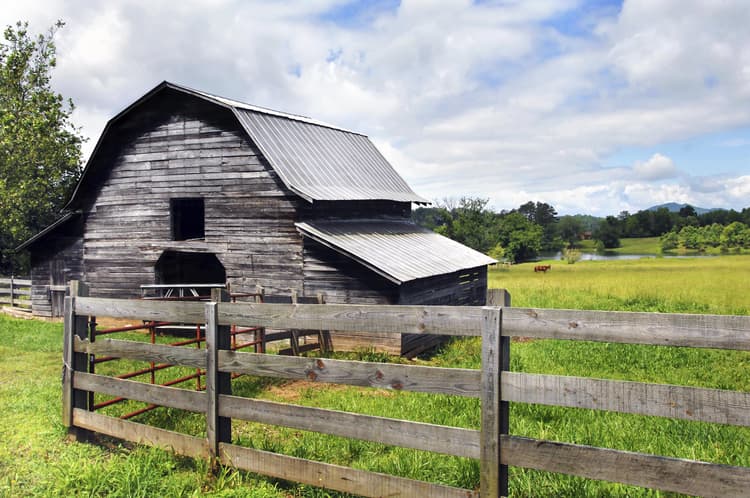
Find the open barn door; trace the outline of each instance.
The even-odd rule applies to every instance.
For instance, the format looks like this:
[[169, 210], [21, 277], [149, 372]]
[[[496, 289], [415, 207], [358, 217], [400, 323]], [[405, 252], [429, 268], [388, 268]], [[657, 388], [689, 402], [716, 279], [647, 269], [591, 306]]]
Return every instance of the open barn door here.
[[226, 280], [226, 272], [224, 267], [215, 255], [211, 253], [203, 253], [172, 251], [165, 251], [155, 265], [155, 276], [157, 284], [224, 284]]

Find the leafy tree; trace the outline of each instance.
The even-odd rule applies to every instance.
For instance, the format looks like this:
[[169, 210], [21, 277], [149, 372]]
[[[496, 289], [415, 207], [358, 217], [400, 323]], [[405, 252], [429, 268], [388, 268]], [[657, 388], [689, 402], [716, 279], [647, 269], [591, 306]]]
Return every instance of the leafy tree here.
[[73, 103], [51, 89], [51, 72], [56, 65], [56, 48], [53, 40], [56, 30], [64, 25], [60, 20], [44, 34], [34, 37], [28, 33], [28, 23], [19, 23], [4, 30], [4, 41], [0, 41], [0, 273], [27, 272], [28, 263], [23, 256], [14, 255], [13, 248], [54, 221], [80, 175], [82, 137], [79, 129], [72, 124], [70, 116], [74, 108]]
[[447, 224], [452, 218], [450, 211], [443, 207], [433, 207], [427, 208], [421, 207], [412, 211], [412, 220], [419, 225], [430, 230], [434, 230], [438, 227]]
[[500, 218], [499, 229], [499, 243], [504, 248], [504, 252], [506, 259], [515, 262], [533, 259], [542, 248], [542, 244], [543, 230], [541, 226], [530, 221], [523, 214], [516, 212], [512, 212]]
[[500, 262], [506, 259], [505, 249], [498, 243], [488, 252], [488, 256]]
[[449, 214], [444, 224], [437, 227], [435, 231], [452, 239], [462, 243], [478, 251], [486, 253], [497, 244], [497, 215], [491, 210], [486, 207], [490, 199], [464, 197], [459, 200], [457, 206], [450, 210], [446, 207], [442, 207], [445, 213]]
[[750, 234], [746, 225], [740, 222], [733, 222], [724, 228], [720, 237], [722, 245], [731, 248], [747, 247], [750, 243]]
[[663, 207], [654, 211], [654, 216], [653, 227], [650, 235], [657, 236], [667, 232], [671, 230], [673, 226], [672, 214], [667, 208]]
[[530, 201], [518, 207], [517, 212], [521, 214], [531, 222], [542, 227], [543, 231], [542, 246], [543, 250], [556, 250], [561, 247], [562, 241], [558, 235], [557, 225], [559, 220], [557, 213], [553, 206], [543, 202], [536, 202]]
[[680, 230], [679, 235], [680, 242], [685, 248], [703, 250], [705, 243], [704, 238], [699, 227], [685, 226]]
[[620, 246], [620, 230], [618, 220], [613, 216], [607, 216], [594, 233], [593, 237], [596, 241], [601, 242], [601, 246], [607, 249], [616, 248]]
[[680, 208], [678, 213], [680, 217], [684, 218], [691, 217], [697, 217], [697, 213], [694, 207], [688, 204], [686, 204], [686, 205]]
[[583, 224], [579, 218], [572, 216], [564, 216], [560, 218], [558, 226], [558, 233], [563, 242], [570, 246], [574, 246], [580, 239], [581, 234], [584, 230]]
[[662, 251], [667, 251], [672, 250], [677, 248], [679, 244], [679, 238], [677, 232], [673, 231], [670, 231], [660, 237], [660, 246]]

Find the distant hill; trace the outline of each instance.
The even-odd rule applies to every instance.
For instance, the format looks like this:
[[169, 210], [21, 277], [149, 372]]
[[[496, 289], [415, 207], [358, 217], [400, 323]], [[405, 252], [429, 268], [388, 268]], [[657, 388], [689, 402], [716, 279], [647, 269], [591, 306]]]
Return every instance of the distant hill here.
[[[687, 203], [678, 204], [680, 203], [671, 202], [670, 203], [660, 204], [662, 205], [653, 206], [647, 209], [649, 211], [655, 211], [661, 208], [667, 208], [671, 212], [679, 212], [681, 208], [688, 206]], [[692, 206], [698, 215], [701, 215], [718, 209], [720, 208], [703, 208], [695, 206]]]

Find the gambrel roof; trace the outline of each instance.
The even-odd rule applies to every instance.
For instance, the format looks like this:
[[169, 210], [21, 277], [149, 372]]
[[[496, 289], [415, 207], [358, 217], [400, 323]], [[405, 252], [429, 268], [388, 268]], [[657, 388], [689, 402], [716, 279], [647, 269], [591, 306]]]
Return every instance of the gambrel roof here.
[[180, 92], [229, 109], [288, 189], [308, 201], [381, 200], [422, 203], [430, 203], [415, 193], [380, 153], [367, 136], [305, 117], [271, 110], [239, 102], [164, 81], [109, 121], [100, 138], [67, 207], [74, 207], [74, 202], [105, 137], [112, 127], [135, 108], [165, 91]]

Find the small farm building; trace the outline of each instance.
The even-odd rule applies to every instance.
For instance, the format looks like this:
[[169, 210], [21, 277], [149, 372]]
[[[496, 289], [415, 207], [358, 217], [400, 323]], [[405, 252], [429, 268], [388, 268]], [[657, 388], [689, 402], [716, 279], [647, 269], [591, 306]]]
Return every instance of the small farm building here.
[[[110, 120], [97, 143], [61, 219], [20, 246], [31, 253], [32, 302], [34, 315], [51, 316], [61, 315], [65, 284], [72, 279], [87, 281], [92, 297], [139, 298], [142, 284], [227, 283], [234, 293], [253, 292], [259, 284], [270, 294], [325, 295], [328, 303], [484, 305], [489, 257], [410, 222], [411, 203], [428, 203], [408, 186], [366, 136], [300, 116], [267, 110], [164, 81]], [[383, 350], [405, 354], [417, 347], [407, 337], [392, 339], [372, 338]], [[347, 338], [334, 337], [334, 348], [347, 349]]]

